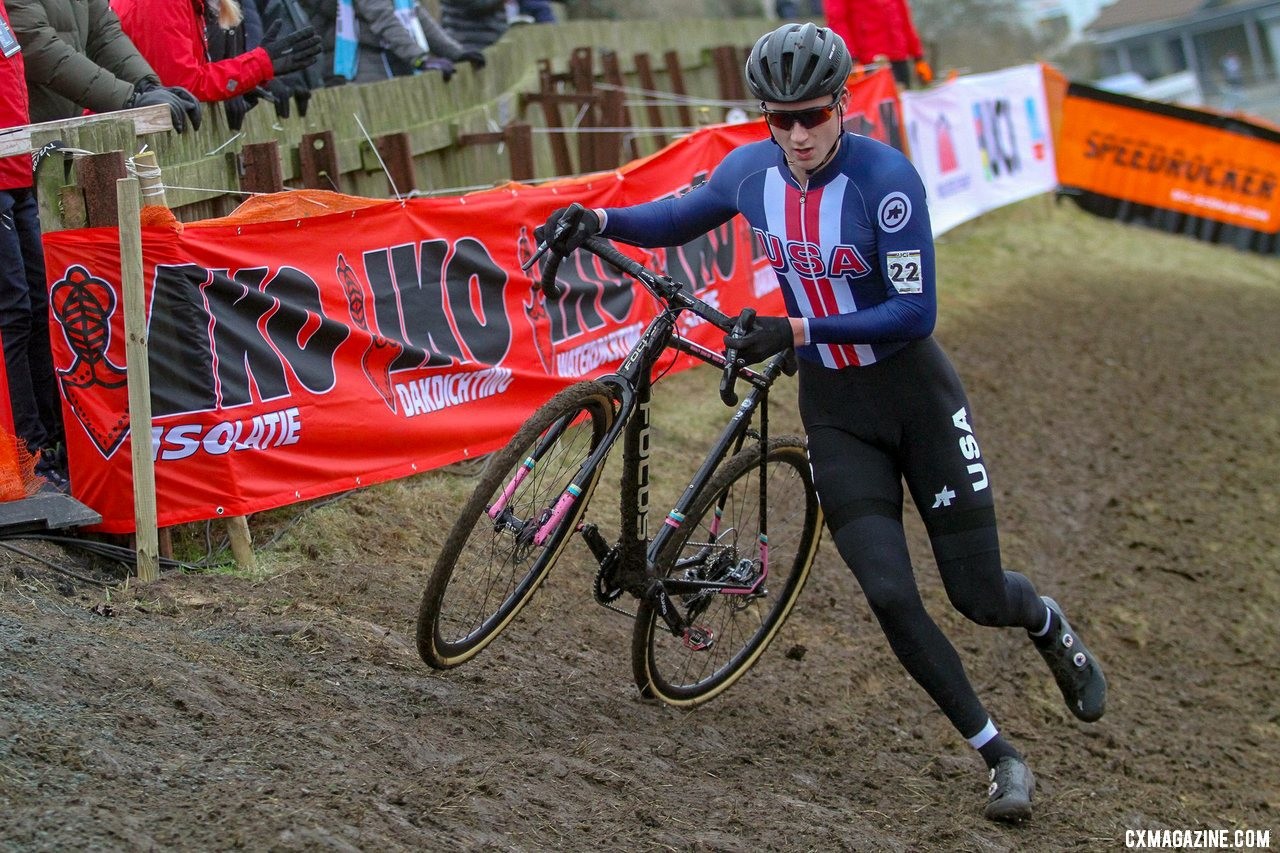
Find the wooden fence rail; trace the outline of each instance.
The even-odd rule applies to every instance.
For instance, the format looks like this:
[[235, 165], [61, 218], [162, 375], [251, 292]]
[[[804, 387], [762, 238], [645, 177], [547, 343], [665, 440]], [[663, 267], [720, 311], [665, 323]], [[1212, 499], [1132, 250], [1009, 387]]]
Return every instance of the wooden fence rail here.
[[[268, 103], [248, 113], [241, 133], [230, 131], [221, 105], [208, 105], [200, 132], [156, 132], [156, 115], [138, 110], [31, 127], [29, 142], [36, 147], [55, 141], [92, 156], [51, 154], [37, 174], [45, 231], [115, 223], [115, 180], [125, 176], [124, 158], [145, 147], [154, 152], [163, 172], [169, 204], [182, 222], [226, 215], [248, 194], [290, 187], [320, 188], [376, 198], [399, 194], [455, 192], [516, 180], [535, 180], [608, 168], [657, 149], [694, 122], [687, 98], [712, 100], [733, 98], [733, 49], [724, 43], [748, 43], [770, 26], [764, 19], [584, 22], [516, 28], [487, 51], [488, 65], [477, 72], [464, 65], [449, 83], [432, 74], [314, 92], [307, 114], [279, 120]], [[657, 98], [645, 92], [670, 93], [675, 97]], [[645, 103], [645, 109], [630, 108], [627, 102]]]

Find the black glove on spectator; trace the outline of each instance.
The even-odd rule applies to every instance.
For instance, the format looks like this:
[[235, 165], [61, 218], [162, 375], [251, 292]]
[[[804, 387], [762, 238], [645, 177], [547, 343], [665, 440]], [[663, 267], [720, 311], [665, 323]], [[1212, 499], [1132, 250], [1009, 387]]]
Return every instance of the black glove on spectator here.
[[193, 131], [199, 129], [202, 117], [202, 109], [201, 104], [191, 92], [182, 87], [175, 86], [173, 87], [162, 87], [176, 99], [186, 114]]
[[748, 364], [757, 363], [777, 353], [793, 347], [794, 338], [790, 320], [786, 317], [757, 316], [753, 328], [740, 337], [736, 337], [731, 334], [725, 336], [723, 342], [726, 347], [737, 350], [739, 358]]
[[313, 27], [309, 25], [282, 37], [278, 35], [282, 24], [277, 20], [265, 34], [261, 46], [271, 59], [274, 75], [278, 76], [302, 70], [313, 63], [321, 51], [321, 39]]
[[[587, 208], [578, 208], [581, 214], [576, 222], [571, 223], [571, 227], [559, 241], [552, 243], [551, 248], [559, 254], [566, 255], [579, 247], [589, 238], [599, 233], [601, 227], [599, 218], [595, 211]], [[540, 243], [554, 238], [562, 222], [571, 208], [561, 208], [554, 211], [548, 218], [545, 224], [535, 229], [535, 237]]]
[[257, 103], [257, 98], [250, 100], [242, 96], [237, 96], [223, 101], [229, 127], [234, 131], [241, 130], [245, 116]]
[[486, 64], [486, 60], [482, 51], [476, 50], [467, 50], [457, 57], [457, 62], [468, 62], [477, 70], [484, 68]]
[[193, 129], [199, 129], [201, 117], [200, 103], [186, 90], [180, 87], [165, 88], [145, 79], [138, 84], [149, 88], [137, 88], [125, 106], [131, 108], [163, 105], [169, 108], [174, 129], [180, 132], [185, 131], [189, 118]]
[[299, 116], [304, 117], [306, 116], [312, 91], [303, 74], [293, 74], [286, 81], [291, 87], [296, 104]]
[[278, 77], [263, 84], [260, 88], [265, 89], [269, 98], [274, 104], [277, 117], [283, 119], [289, 118], [291, 106], [290, 101], [292, 94], [292, 87], [286, 82]]
[[444, 81], [448, 82], [454, 74], [456, 70], [453, 62], [442, 57], [420, 56], [413, 63], [413, 67], [419, 71], [441, 71]]

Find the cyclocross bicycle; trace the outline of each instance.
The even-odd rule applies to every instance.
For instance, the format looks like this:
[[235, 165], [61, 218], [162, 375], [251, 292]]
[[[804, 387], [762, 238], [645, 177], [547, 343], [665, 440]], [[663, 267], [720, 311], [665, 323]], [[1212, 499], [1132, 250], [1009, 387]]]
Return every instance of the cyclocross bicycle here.
[[[644, 696], [691, 708], [725, 691], [755, 663], [787, 618], [807, 578], [820, 538], [821, 515], [802, 436], [769, 437], [767, 393], [780, 374], [794, 371], [794, 354], [776, 355], [756, 371], [745, 366], [732, 350], [720, 354], [676, 334], [678, 317], [686, 310], [725, 331], [749, 329], [754, 313], [748, 308], [735, 321], [694, 295], [690, 286], [652, 271], [618, 251], [608, 240], [593, 236], [582, 247], [636, 280], [658, 299], [660, 308], [616, 373], [570, 386], [539, 408], [508, 443], [490, 459], [439, 554], [422, 599], [417, 624], [417, 647], [425, 663], [442, 670], [468, 662], [506, 628], [533, 594], [576, 531], [598, 561], [593, 598], [610, 609], [629, 613], [614, 603], [627, 594], [636, 601], [632, 662], [635, 683]], [[736, 409], [681, 497], [651, 538], [648, 531], [649, 407], [654, 366], [668, 347], [722, 368], [721, 398]], [[595, 525], [582, 521], [609, 453], [621, 436], [623, 443], [619, 540], [610, 545]], [[544, 294], [554, 299], [562, 289], [554, 280], [561, 257], [551, 249], [540, 278]], [[750, 388], [739, 404], [734, 386], [739, 378]], [[548, 249], [544, 242], [526, 268]]]

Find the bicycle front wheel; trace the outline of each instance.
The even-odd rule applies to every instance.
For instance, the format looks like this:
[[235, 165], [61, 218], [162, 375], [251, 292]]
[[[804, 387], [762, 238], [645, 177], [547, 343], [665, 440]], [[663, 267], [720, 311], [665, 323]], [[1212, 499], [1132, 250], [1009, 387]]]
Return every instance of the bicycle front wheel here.
[[[728, 460], [694, 500], [678, 534], [665, 546], [655, 565], [661, 577], [734, 584], [732, 590], [703, 590], [670, 597], [686, 622], [694, 627], [693, 635], [675, 636], [649, 600], [640, 604], [631, 646], [634, 679], [642, 694], [677, 707], [690, 707], [712, 699], [736, 682], [758, 659], [778, 631], [797, 600], [810, 571], [820, 536], [821, 514], [802, 437], [788, 436], [769, 441], [764, 470], [767, 481], [767, 506], [760, 506], [760, 445], [745, 449]], [[767, 548], [761, 546], [760, 518], [767, 519]]]
[[431, 666], [442, 670], [464, 663], [485, 648], [514, 618], [539, 585], [565, 546], [597, 483], [602, 465], [595, 466], [580, 493], [556, 523], [553, 519], [567, 487], [599, 443], [613, 420], [614, 408], [607, 385], [585, 381], [565, 389], [537, 410], [505, 447], [491, 458], [475, 491], [462, 510], [437, 559], [420, 604], [417, 626], [417, 645], [421, 658]]

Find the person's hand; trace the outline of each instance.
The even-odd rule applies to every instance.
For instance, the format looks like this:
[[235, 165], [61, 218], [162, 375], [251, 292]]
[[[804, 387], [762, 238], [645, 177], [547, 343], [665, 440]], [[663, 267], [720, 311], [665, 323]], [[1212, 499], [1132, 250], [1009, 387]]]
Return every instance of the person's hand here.
[[229, 128], [234, 131], [241, 130], [245, 116], [258, 102], [257, 98], [250, 100], [243, 96], [238, 96], [223, 101]]
[[484, 68], [486, 64], [486, 59], [482, 51], [478, 50], [467, 50], [458, 56], [457, 62], [468, 62], [477, 70]]
[[307, 111], [312, 92], [310, 88], [304, 85], [299, 85], [294, 88], [294, 98], [297, 106], [299, 117], [306, 117]]
[[193, 131], [199, 130], [202, 118], [202, 109], [201, 104], [192, 93], [183, 87], [174, 86], [172, 87], [164, 87], [179, 104], [191, 126]]
[[923, 59], [918, 59], [915, 64], [915, 70], [918, 77], [924, 85], [929, 85], [934, 80], [934, 73], [929, 63]]
[[304, 69], [313, 63], [321, 51], [321, 39], [312, 25], [308, 25], [285, 36], [280, 36], [281, 22], [275, 21], [264, 36], [260, 45], [271, 59], [274, 76], [279, 76]]
[[729, 334], [725, 335], [723, 342], [727, 349], [735, 349], [745, 364], [754, 364], [794, 346], [793, 331], [789, 317], [757, 316], [751, 329], [740, 337]]
[[[169, 108], [174, 129], [184, 133], [189, 119], [192, 129], [199, 129], [201, 117], [200, 103], [186, 90], [180, 87], [165, 87], [153, 84], [145, 88], [137, 88], [125, 106], [131, 108], [162, 105]], [[144, 85], [153, 83], [144, 79], [139, 85]]]
[[559, 208], [550, 215], [544, 224], [535, 228], [535, 237], [539, 243], [546, 241], [553, 241], [563, 222], [568, 224], [569, 228], [559, 240], [551, 243], [551, 247], [557, 254], [566, 255], [580, 247], [589, 238], [599, 233], [601, 227], [599, 217], [594, 210], [578, 207], [575, 211], [580, 214], [575, 221], [568, 220], [569, 212], [575, 208]]
[[434, 71], [439, 71], [442, 75], [445, 82], [449, 81], [456, 71], [454, 63], [448, 59], [423, 55], [414, 60], [413, 65], [414, 69], [419, 72]]
[[293, 87], [279, 77], [262, 84], [261, 88], [266, 90], [267, 95], [274, 105], [277, 117], [281, 119], [289, 118], [291, 109], [290, 100], [293, 93]]

